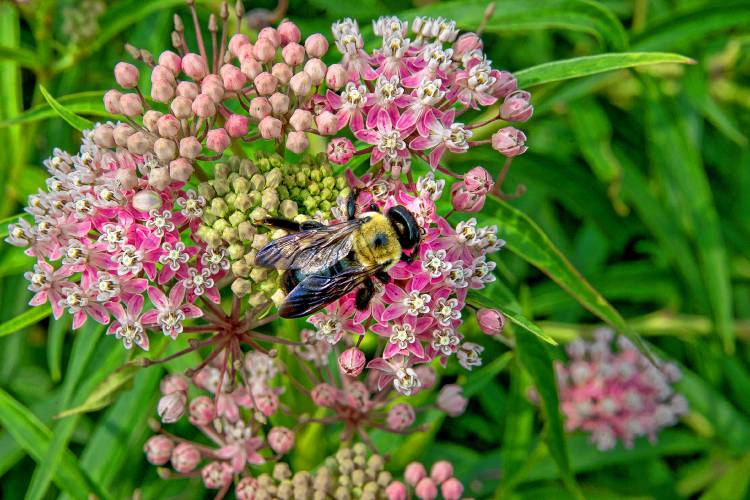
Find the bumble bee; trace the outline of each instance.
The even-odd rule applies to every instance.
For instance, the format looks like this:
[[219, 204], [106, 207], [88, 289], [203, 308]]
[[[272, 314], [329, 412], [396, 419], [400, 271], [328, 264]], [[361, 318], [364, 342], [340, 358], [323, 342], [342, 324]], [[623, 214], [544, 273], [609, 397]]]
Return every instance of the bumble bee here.
[[[361, 310], [367, 307], [375, 291], [373, 277], [385, 284], [391, 279], [386, 272], [400, 260], [410, 260], [417, 252], [421, 234], [421, 230], [412, 214], [404, 206], [395, 206], [389, 209], [385, 215], [377, 211], [377, 207], [371, 207], [371, 211], [355, 216], [356, 194], [352, 193], [347, 204], [348, 221], [327, 226], [315, 221], [299, 223], [279, 218], [266, 218], [264, 224], [291, 231], [291, 233], [269, 243], [259, 250], [255, 259], [256, 265], [282, 270], [281, 288], [287, 295], [279, 310], [280, 317], [292, 318], [304, 316], [315, 312], [356, 288], [356, 307]], [[412, 251], [408, 256], [402, 250]]]

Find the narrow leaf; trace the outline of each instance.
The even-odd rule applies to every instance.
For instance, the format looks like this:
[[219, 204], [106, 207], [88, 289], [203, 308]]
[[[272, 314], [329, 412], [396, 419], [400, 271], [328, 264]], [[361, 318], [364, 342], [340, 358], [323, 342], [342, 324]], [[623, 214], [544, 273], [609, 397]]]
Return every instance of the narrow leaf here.
[[10, 60], [23, 67], [33, 70], [39, 70], [38, 56], [33, 51], [20, 47], [14, 47], [0, 46], [0, 59]]
[[496, 294], [490, 298], [479, 292], [471, 290], [467, 298], [467, 302], [472, 305], [479, 308], [498, 309], [510, 320], [515, 324], [533, 334], [537, 336], [541, 339], [553, 345], [558, 345], [554, 339], [547, 335], [534, 323], [528, 319], [521, 313], [520, 306], [516, 303], [502, 299]]
[[99, 410], [111, 404], [117, 394], [132, 381], [139, 369], [133, 365], [125, 365], [125, 366], [106, 377], [101, 383], [85, 400], [82, 404], [65, 410], [57, 414], [54, 418], [63, 418], [68, 416], [90, 412]]
[[[106, 112], [102, 104], [103, 100], [104, 91], [89, 91], [78, 93], [65, 95], [58, 98], [57, 101], [71, 112], [106, 119], [116, 119], [116, 116]], [[59, 115], [55, 111], [47, 102], [31, 107], [31, 108], [13, 117], [0, 122], [0, 128], [18, 124], [31, 123], [51, 118], [55, 118]]]
[[0, 337], [9, 335], [29, 326], [37, 323], [51, 314], [51, 307], [47, 304], [42, 306], [29, 308], [19, 315], [12, 319], [0, 324]]
[[93, 123], [88, 120], [77, 115], [65, 107], [52, 97], [44, 87], [40, 85], [40, 91], [45, 99], [56, 113], [78, 131], [82, 131], [93, 127]]

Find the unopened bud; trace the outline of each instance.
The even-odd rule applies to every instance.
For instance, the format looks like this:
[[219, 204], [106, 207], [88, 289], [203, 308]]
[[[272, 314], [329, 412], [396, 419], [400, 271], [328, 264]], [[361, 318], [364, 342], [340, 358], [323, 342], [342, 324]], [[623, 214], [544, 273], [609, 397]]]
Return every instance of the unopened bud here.
[[297, 131], [293, 131], [288, 134], [286, 142], [286, 148], [295, 153], [299, 154], [306, 150], [309, 146], [309, 141], [305, 132]]
[[329, 47], [328, 42], [325, 36], [319, 33], [317, 33], [309, 36], [305, 41], [305, 49], [310, 58], [320, 58], [325, 55]]
[[122, 114], [123, 114], [129, 117], [133, 117], [139, 115], [143, 113], [143, 107], [140, 96], [137, 94], [125, 94], [120, 97], [119, 103]]
[[182, 57], [182, 68], [186, 75], [196, 81], [202, 80], [208, 73], [208, 68], [204, 59], [199, 54], [189, 53]]
[[121, 87], [129, 89], [134, 88], [138, 85], [139, 77], [139, 72], [138, 68], [131, 64], [124, 62], [120, 62], [115, 66], [114, 71], [115, 79]]
[[326, 76], [327, 67], [323, 61], [319, 59], [315, 58], [307, 61], [304, 67], [304, 71], [310, 76], [313, 85], [317, 86], [323, 82]]

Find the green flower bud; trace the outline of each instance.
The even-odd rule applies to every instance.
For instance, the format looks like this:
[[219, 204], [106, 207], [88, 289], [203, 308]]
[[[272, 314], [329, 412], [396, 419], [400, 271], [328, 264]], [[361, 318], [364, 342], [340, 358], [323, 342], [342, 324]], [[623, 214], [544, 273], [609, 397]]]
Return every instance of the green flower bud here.
[[234, 243], [228, 247], [227, 251], [229, 255], [230, 259], [235, 260], [241, 259], [245, 252], [244, 244], [243, 246], [241, 243]]
[[323, 188], [320, 192], [320, 196], [322, 200], [332, 200], [333, 198], [333, 193], [330, 189], [326, 188]]
[[257, 292], [249, 296], [248, 302], [251, 307], [257, 307], [268, 303], [268, 298], [261, 292]]
[[225, 229], [231, 225], [224, 219], [219, 219], [214, 223], [213, 228], [220, 233]]
[[228, 210], [228, 206], [226, 202], [221, 198], [214, 198], [211, 202], [210, 206], [206, 209], [209, 213], [218, 217], [223, 217]]
[[279, 211], [282, 216], [287, 219], [293, 219], [298, 213], [298, 207], [297, 203], [289, 199], [285, 199], [280, 203], [280, 207]]
[[319, 184], [316, 183], [318, 182], [314, 182], [310, 184], [309, 184], [307, 188], [311, 195], [318, 195], [320, 192], [320, 188]]
[[239, 211], [235, 211], [230, 215], [228, 220], [232, 226], [237, 226], [241, 223], [246, 220], [246, 217], [244, 213]]
[[240, 163], [239, 170], [240, 175], [245, 178], [249, 178], [256, 173], [257, 173], [257, 169], [253, 162], [248, 159], [242, 159]]
[[232, 169], [230, 165], [226, 163], [217, 163], [214, 167], [214, 179], [218, 180], [219, 179], [224, 179], [230, 174]]
[[229, 192], [230, 188], [229, 183], [224, 179], [215, 179], [213, 183], [213, 187], [216, 192], [217, 196], [223, 196]]
[[322, 181], [322, 185], [326, 188], [330, 190], [334, 189], [336, 186], [336, 179], [333, 177], [327, 176], [329, 177], [325, 177]]
[[267, 218], [269, 214], [268, 214], [267, 210], [261, 207], [256, 207], [250, 214], [250, 219], [253, 223], [257, 224], [261, 223], [263, 219]]
[[321, 173], [320, 169], [316, 168], [312, 170], [311, 170], [309, 175], [311, 179], [317, 182], [321, 181], [323, 177], [322, 173]]
[[266, 186], [270, 188], [274, 188], [278, 187], [281, 183], [283, 176], [282, 171], [278, 168], [274, 168], [274, 169], [265, 174]]
[[234, 294], [239, 297], [243, 297], [249, 293], [251, 289], [251, 283], [245, 279], [239, 278], [235, 279], [231, 286], [231, 289]]
[[270, 189], [266, 189], [262, 195], [261, 206], [265, 209], [270, 213], [275, 212], [279, 205], [279, 198], [275, 190]]
[[318, 207], [323, 214], [326, 218], [330, 217], [330, 213], [332, 206], [332, 204], [327, 200], [323, 200], [318, 203]]
[[302, 171], [301, 171], [296, 174], [296, 185], [302, 187], [306, 185], [308, 181], [308, 178], [306, 174]]
[[203, 197], [208, 200], [213, 198], [216, 194], [214, 188], [207, 182], [201, 182], [198, 187], [198, 193]]
[[277, 307], [281, 305], [284, 301], [286, 297], [286, 295], [282, 289], [278, 288], [277, 288], [275, 292], [270, 297], [273, 302]]
[[301, 223], [307, 221], [311, 219], [310, 216], [309, 216], [305, 214], [299, 214], [292, 219], [294, 222]]
[[253, 238], [251, 245], [253, 249], [259, 250], [265, 246], [271, 240], [266, 232], [265, 234], [256, 233]]
[[290, 197], [296, 199], [302, 199], [301, 194], [302, 190], [299, 186], [295, 186], [291, 188], [290, 189]]
[[250, 200], [250, 206], [252, 207], [256, 207], [260, 205], [262, 197], [261, 193], [258, 191], [251, 191], [248, 195], [248, 196]]
[[236, 228], [232, 227], [227, 227], [222, 231], [221, 235], [224, 240], [230, 243], [235, 243], [238, 239], [238, 232]]
[[[387, 487], [390, 483], [392, 480], [392, 476], [390, 472], [386, 471], [382, 471], [378, 473], [377, 479], [377, 483], [383, 487]], [[382, 461], [382, 457], [380, 457], [381, 459]]]
[[275, 240], [285, 236], [289, 233], [285, 230], [281, 229], [276, 229], [270, 232], [270, 238], [271, 240]]
[[236, 197], [237, 195], [232, 192], [228, 192], [223, 198], [227, 204], [229, 208], [234, 208], [235, 206]]
[[274, 293], [278, 288], [278, 284], [277, 286], [276, 280], [267, 280], [258, 284], [258, 289], [267, 297]]
[[311, 197], [308, 197], [304, 199], [303, 204], [308, 212], [312, 213], [316, 210], [317, 206], [317, 202]]
[[246, 263], [250, 266], [255, 266], [255, 258], [257, 254], [256, 250], [251, 248], [247, 251], [243, 257]]
[[284, 185], [280, 185], [277, 189], [277, 192], [280, 200], [281, 199], [282, 200], [290, 198], [290, 196], [288, 188]]
[[251, 241], [256, 232], [256, 230], [252, 223], [248, 221], [242, 221], [237, 227], [240, 240], [245, 241]]
[[269, 159], [269, 162], [272, 168], [279, 168], [285, 163], [284, 158], [277, 154], [273, 154]]
[[320, 169], [323, 175], [326, 176], [331, 176], [333, 175], [333, 171], [329, 163], [325, 162], [323, 164], [322, 162]]
[[255, 164], [261, 174], [262, 173], [266, 172], [271, 169], [271, 164], [267, 158], [261, 158], [257, 160], [256, 160]]
[[246, 193], [237, 194], [234, 203], [235, 209], [245, 212], [249, 210], [252, 206], [252, 201], [250, 196]]
[[215, 229], [204, 226], [206, 230], [202, 231], [199, 231], [199, 237], [205, 241], [208, 245], [212, 247], [216, 247], [220, 246], [222, 242], [220, 233]]
[[255, 173], [250, 179], [250, 185], [252, 189], [258, 191], [262, 191], [265, 187], [266, 180], [264, 176], [260, 173]]
[[217, 217], [205, 211], [204, 211], [202, 219], [205, 224], [212, 227], [213, 223], [217, 220]]
[[251, 269], [244, 260], [240, 259], [233, 262], [231, 266], [232, 273], [236, 276], [239, 277], [247, 278], [250, 274]]
[[261, 283], [266, 280], [268, 276], [268, 272], [265, 268], [255, 267], [250, 272], [250, 279], [256, 283]]
[[227, 177], [227, 179], [226, 179], [230, 186], [232, 186], [235, 180], [239, 178], [241, 178], [237, 172], [231, 172]]
[[347, 183], [346, 179], [342, 176], [340, 176], [336, 178], [336, 187], [341, 190], [347, 189], [347, 196], [348, 194], [348, 190]]
[[232, 181], [232, 186], [235, 193], [247, 193], [250, 188], [249, 184], [246, 178], [242, 177], [238, 177]]

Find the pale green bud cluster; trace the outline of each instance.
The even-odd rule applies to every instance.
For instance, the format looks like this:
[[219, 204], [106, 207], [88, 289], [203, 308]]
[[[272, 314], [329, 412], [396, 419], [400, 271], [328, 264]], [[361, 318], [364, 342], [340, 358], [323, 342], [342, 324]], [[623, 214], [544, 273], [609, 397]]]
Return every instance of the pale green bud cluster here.
[[385, 490], [392, 480], [391, 474], [384, 470], [384, 458], [379, 455], [368, 456], [365, 444], [357, 443], [351, 448], [341, 448], [334, 457], [329, 457], [320, 468], [313, 472], [302, 471], [292, 474], [287, 464], [277, 463], [272, 474], [262, 474], [258, 476], [254, 491], [255, 500], [275, 499], [286, 500], [301, 498], [317, 500], [326, 500], [332, 498], [339, 500], [359, 499], [364, 500], [377, 500], [386, 499]]
[[331, 218], [331, 209], [337, 205], [337, 199], [348, 196], [346, 181], [342, 176], [336, 177], [324, 155], [303, 157], [297, 164], [287, 163], [280, 155], [259, 153], [253, 161], [236, 157], [214, 165], [214, 178], [199, 185], [198, 191], [207, 201], [202, 224], [196, 234], [212, 248], [225, 247], [229, 256], [234, 280], [231, 287], [237, 296], [249, 296], [249, 303], [254, 306], [265, 304], [272, 300], [278, 304], [284, 297], [278, 286], [278, 275], [276, 271], [254, 266], [256, 252], [271, 241], [285, 235], [285, 231], [264, 226], [260, 222], [267, 217], [278, 217], [300, 222], [313, 218], [326, 220]]

